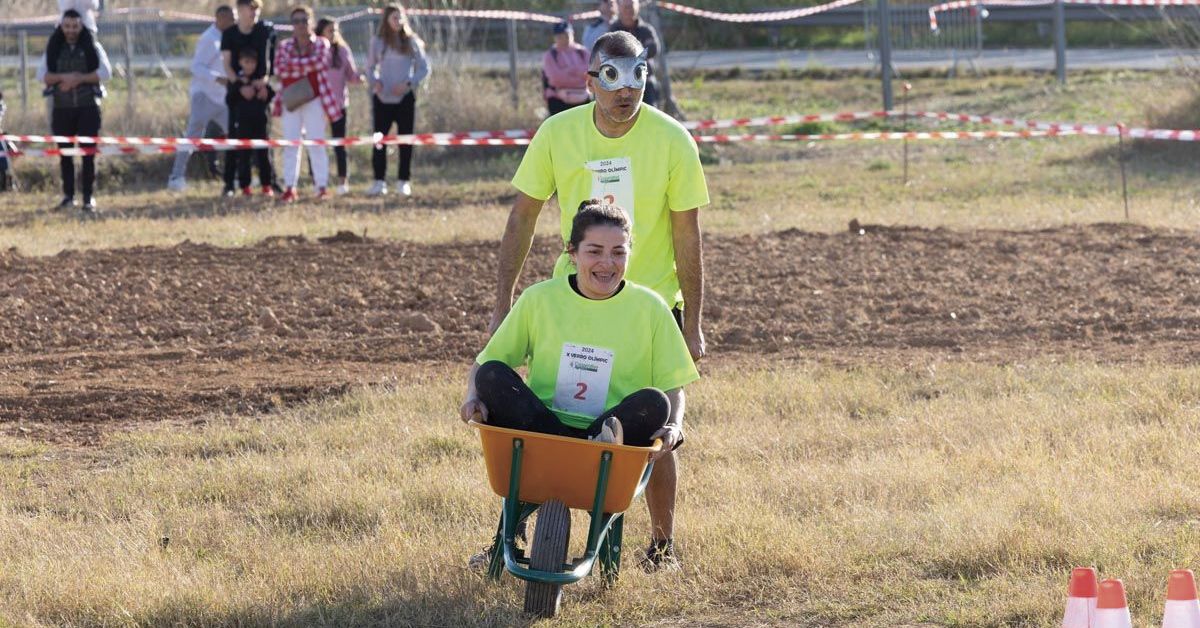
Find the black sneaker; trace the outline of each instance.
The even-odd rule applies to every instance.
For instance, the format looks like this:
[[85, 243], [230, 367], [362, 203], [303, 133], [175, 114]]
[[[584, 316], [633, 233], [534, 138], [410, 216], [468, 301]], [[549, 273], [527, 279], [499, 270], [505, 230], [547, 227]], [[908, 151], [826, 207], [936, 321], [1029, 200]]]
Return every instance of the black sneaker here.
[[94, 199], [89, 198], [84, 200], [81, 210], [82, 214], [86, 217], [95, 217], [99, 212]]
[[648, 573], [653, 573], [663, 571], [679, 571], [682, 566], [673, 548], [673, 539], [657, 541], [652, 541], [646, 550], [640, 564], [641, 568]]
[[234, 188], [230, 187], [225, 187], [222, 192], [222, 198], [232, 198], [236, 196], [236, 192]]
[[63, 211], [75, 207], [76, 203], [74, 197], [68, 197], [63, 198], [60, 202], [55, 208], [56, 211]]

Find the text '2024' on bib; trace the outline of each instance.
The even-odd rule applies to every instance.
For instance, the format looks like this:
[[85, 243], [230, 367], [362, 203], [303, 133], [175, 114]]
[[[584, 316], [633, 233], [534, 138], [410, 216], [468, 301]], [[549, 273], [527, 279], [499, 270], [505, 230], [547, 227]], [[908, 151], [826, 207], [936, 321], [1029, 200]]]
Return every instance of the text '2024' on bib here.
[[634, 213], [634, 192], [633, 177], [630, 158], [623, 157], [593, 161], [585, 163], [585, 168], [591, 171], [593, 180], [591, 198], [599, 199], [605, 203], [618, 206], [625, 210], [632, 220]]
[[568, 343], [563, 343], [554, 397], [554, 405], [557, 409], [575, 414], [597, 417], [604, 411], [612, 372], [614, 354], [611, 350]]

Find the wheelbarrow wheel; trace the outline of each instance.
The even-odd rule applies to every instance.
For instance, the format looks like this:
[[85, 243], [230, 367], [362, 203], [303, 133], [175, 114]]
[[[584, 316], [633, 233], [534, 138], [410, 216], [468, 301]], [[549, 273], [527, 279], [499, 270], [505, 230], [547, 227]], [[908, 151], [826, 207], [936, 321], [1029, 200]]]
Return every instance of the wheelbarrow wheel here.
[[[554, 572], [561, 571], [566, 559], [570, 533], [570, 510], [559, 500], [551, 500], [539, 506], [530, 555], [530, 567], [538, 570]], [[526, 587], [524, 608], [525, 612], [542, 617], [554, 617], [560, 608], [562, 596], [562, 585], [529, 581]]]

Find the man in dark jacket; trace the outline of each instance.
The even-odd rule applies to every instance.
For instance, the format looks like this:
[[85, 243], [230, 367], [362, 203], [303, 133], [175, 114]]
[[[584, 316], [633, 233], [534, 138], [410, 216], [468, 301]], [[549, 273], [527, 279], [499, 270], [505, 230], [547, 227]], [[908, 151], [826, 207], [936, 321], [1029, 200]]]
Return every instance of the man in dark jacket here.
[[657, 107], [659, 98], [659, 88], [657, 76], [657, 64], [655, 60], [661, 50], [661, 40], [655, 28], [650, 24], [640, 18], [640, 5], [639, 0], [618, 0], [618, 17], [611, 25], [610, 32], [622, 31], [629, 32], [641, 43], [646, 52], [649, 75], [643, 96], [643, 102]]
[[[236, 0], [236, 23], [223, 31], [220, 43], [220, 49], [227, 81], [226, 90], [238, 89], [238, 57], [242, 50], [249, 48], [258, 52], [255, 72], [249, 77], [251, 86], [260, 90], [265, 88], [274, 72], [274, 64], [277, 36], [274, 24], [261, 19], [262, 0]], [[235, 160], [226, 160], [224, 196], [229, 198], [235, 194], [234, 183], [236, 176]], [[265, 195], [272, 195], [275, 185], [273, 169], [269, 168], [270, 181], [260, 181]], [[253, 151], [258, 159], [266, 159], [270, 165], [270, 150], [265, 149], [248, 149], [246, 153]], [[232, 134], [236, 123], [231, 111], [228, 128]]]
[[[52, 89], [51, 132], [56, 135], [73, 136], [99, 136], [101, 125], [100, 103], [105, 94], [101, 82], [111, 79], [111, 66], [106, 52], [90, 31], [84, 28], [81, 15], [72, 8], [63, 13], [59, 29], [66, 45], [58, 47], [58, 54], [52, 58], [44, 55], [36, 76]], [[94, 196], [95, 168], [95, 154], [84, 154], [82, 158], [81, 184], [83, 196], [83, 213], [93, 214], [97, 211]], [[64, 209], [75, 206], [75, 173], [73, 156], [61, 156], [60, 161], [62, 180], [63, 198], [57, 207]], [[65, 149], [74, 147], [75, 143], [60, 143], [58, 147]], [[80, 142], [79, 146], [86, 149], [94, 147], [93, 143]]]

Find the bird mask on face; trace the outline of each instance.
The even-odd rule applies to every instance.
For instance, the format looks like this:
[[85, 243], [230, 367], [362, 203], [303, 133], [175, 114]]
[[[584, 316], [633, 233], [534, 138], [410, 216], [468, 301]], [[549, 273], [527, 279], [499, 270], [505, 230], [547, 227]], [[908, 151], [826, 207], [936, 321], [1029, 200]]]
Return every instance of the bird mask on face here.
[[606, 91], [616, 91], [623, 88], [631, 88], [637, 90], [644, 89], [648, 74], [647, 52], [643, 50], [637, 57], [610, 57], [602, 52], [598, 55], [600, 64], [598, 70], [587, 72], [596, 79], [600, 87]]

